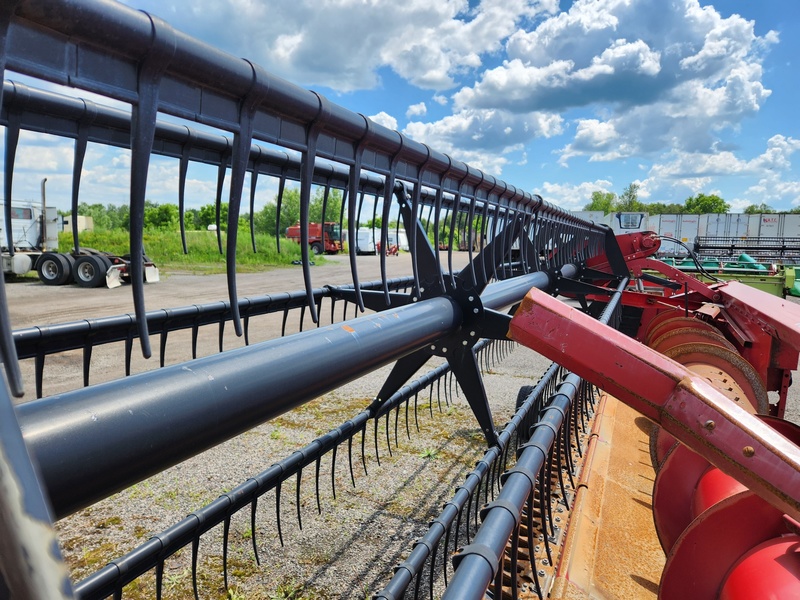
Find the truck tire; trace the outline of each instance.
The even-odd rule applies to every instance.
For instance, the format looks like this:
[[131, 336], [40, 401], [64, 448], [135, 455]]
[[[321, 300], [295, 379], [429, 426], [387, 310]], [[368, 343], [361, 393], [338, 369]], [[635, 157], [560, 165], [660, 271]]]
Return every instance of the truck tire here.
[[57, 253], [43, 253], [37, 262], [37, 271], [40, 281], [46, 285], [62, 285], [68, 282], [72, 275], [72, 264], [65, 255]]
[[80, 256], [76, 261], [74, 266], [73, 275], [74, 280], [79, 286], [89, 288], [99, 287], [105, 284], [105, 276], [107, 271], [110, 266], [110, 262], [106, 257], [99, 255]]
[[311, 250], [314, 255], [319, 255], [323, 254], [324, 250], [322, 244], [318, 243], [320, 242], [315, 242], [310, 245]]

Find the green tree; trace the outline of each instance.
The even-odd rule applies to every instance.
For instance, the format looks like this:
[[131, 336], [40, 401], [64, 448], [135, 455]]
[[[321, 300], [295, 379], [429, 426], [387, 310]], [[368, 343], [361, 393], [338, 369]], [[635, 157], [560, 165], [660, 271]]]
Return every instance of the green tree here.
[[746, 214], [774, 213], [776, 212], [774, 209], [765, 203], [761, 202], [763, 203], [757, 204], [752, 204], [745, 208], [743, 212]]
[[[198, 212], [198, 221], [202, 230], [206, 230], [209, 225], [216, 224], [216, 204], [207, 204], [202, 206], [201, 206]], [[222, 203], [220, 207], [220, 228], [224, 230], [226, 228], [228, 212], [228, 203]]]
[[179, 228], [179, 209], [177, 205], [173, 204], [164, 204], [160, 205], [148, 201], [145, 206], [144, 215], [144, 225], [145, 229], [150, 229], [166, 231], [177, 231]]
[[275, 234], [276, 221], [278, 221], [278, 232], [280, 236], [285, 235], [285, 232], [288, 227], [298, 222], [300, 217], [300, 193], [298, 188], [285, 189], [281, 201], [280, 217], [278, 220], [277, 207], [278, 196], [276, 196], [272, 202], [268, 202], [263, 208], [254, 215], [254, 225], [256, 230], [271, 234]]
[[[309, 206], [309, 221], [318, 223], [323, 221], [323, 203], [325, 209], [324, 222], [338, 222], [340, 218], [343, 199], [341, 191], [336, 189], [330, 190], [326, 204], [324, 198], [324, 188], [318, 187], [311, 199]], [[279, 225], [279, 232], [282, 237], [285, 233], [286, 228], [300, 221], [300, 190], [297, 188], [285, 189], [281, 201]], [[274, 234], [277, 217], [277, 206], [278, 196], [268, 203], [262, 209], [254, 214], [254, 227], [258, 231]]]
[[97, 230], [109, 230], [112, 226], [110, 218], [106, 207], [99, 203], [89, 205], [85, 202], [78, 205], [78, 215], [90, 217], [92, 218], [94, 227]]
[[645, 204], [646, 210], [649, 214], [657, 215], [658, 214], [683, 214], [686, 211], [685, 204], [654, 202]]
[[189, 208], [191, 209], [185, 209], [184, 214], [184, 218], [185, 226], [187, 230], [198, 230], [202, 229], [199, 216], [199, 209]]
[[730, 210], [730, 205], [717, 195], [706, 195], [701, 193], [686, 199], [685, 204], [686, 208], [686, 212], [698, 214], [717, 213], [726, 213]]
[[593, 191], [592, 196], [592, 200], [583, 209], [587, 211], [602, 211], [606, 214], [615, 211], [618, 203], [617, 196], [612, 192]]
[[647, 212], [646, 206], [638, 200], [638, 192], [640, 185], [637, 183], [630, 183], [625, 189], [619, 199], [616, 210], [623, 212]]
[[[317, 188], [310, 202], [309, 211], [310, 221], [319, 223], [324, 221], [327, 222], [338, 222], [340, 218], [343, 199], [341, 190], [335, 189], [330, 190], [328, 196], [327, 203], [324, 202], [324, 188]], [[322, 212], [324, 203], [325, 211], [324, 220]]]
[[110, 229], [119, 229], [130, 230], [130, 212], [129, 205], [127, 204], [118, 205], [108, 204], [106, 210], [111, 222]]

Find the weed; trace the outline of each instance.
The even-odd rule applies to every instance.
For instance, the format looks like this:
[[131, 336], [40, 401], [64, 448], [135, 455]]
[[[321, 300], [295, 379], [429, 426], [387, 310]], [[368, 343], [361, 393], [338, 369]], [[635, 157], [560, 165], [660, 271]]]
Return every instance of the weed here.
[[421, 458], [434, 460], [438, 457], [439, 451], [438, 449], [430, 448], [426, 448], [420, 455]]
[[227, 592], [227, 596], [226, 596], [228, 600], [245, 600], [246, 597], [244, 593], [239, 590], [238, 586], [235, 588], [228, 588]]
[[274, 593], [269, 595], [270, 600], [312, 600], [302, 594], [304, 586], [291, 580], [286, 580], [278, 584]]
[[95, 524], [96, 529], [106, 529], [112, 526], [121, 524], [122, 519], [118, 516], [111, 516]]

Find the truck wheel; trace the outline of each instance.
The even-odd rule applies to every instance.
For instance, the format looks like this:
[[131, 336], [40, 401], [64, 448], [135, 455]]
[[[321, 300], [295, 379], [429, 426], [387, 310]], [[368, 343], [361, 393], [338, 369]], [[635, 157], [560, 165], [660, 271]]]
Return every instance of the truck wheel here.
[[314, 255], [321, 255], [324, 251], [323, 247], [320, 243], [316, 242], [310, 245], [311, 250]]
[[56, 253], [44, 253], [37, 262], [37, 270], [38, 276], [41, 282], [47, 285], [62, 285], [66, 283], [72, 275], [71, 268], [71, 264], [65, 255]]
[[111, 261], [100, 255], [80, 256], [75, 262], [73, 276], [76, 283], [82, 287], [90, 288], [99, 287], [105, 283], [105, 276]]

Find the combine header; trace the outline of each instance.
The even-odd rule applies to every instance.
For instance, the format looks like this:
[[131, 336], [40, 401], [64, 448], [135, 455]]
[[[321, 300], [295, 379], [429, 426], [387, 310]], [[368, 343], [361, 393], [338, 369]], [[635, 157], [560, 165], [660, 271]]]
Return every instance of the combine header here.
[[[276, 561], [264, 550], [256, 509], [273, 492], [280, 542], [282, 486], [295, 479], [297, 518], [302, 527], [300, 485], [304, 470], [314, 470], [317, 508], [320, 512], [321, 463], [346, 445], [350, 479], [355, 486], [354, 456], [367, 472], [367, 436], [372, 434], [378, 459], [381, 424], [389, 451], [392, 414], [396, 440], [399, 421], [421, 394], [452, 399], [455, 384], [475, 416], [476, 444], [486, 452], [426, 531], [400, 543], [409, 552], [374, 597], [484, 598], [609, 597], [591, 573], [578, 572], [580, 530], [603, 418], [616, 397], [655, 424], [647, 428], [655, 479], [652, 506], [656, 534], [667, 561], [657, 594], [662, 598], [794, 597], [800, 595], [800, 453], [797, 426], [783, 419], [800, 345], [800, 307], [733, 282], [707, 285], [653, 258], [661, 241], [648, 231], [621, 236], [376, 123], [176, 31], [158, 17], [112, 2], [24, 0], [0, 8], [2, 71], [130, 103], [130, 112], [8, 81], [3, 85], [5, 196], [10, 199], [21, 130], [74, 141], [76, 195], [87, 142], [130, 149], [130, 254], [142, 255], [145, 193], [152, 154], [174, 159], [180, 168], [176, 188], [183, 232], [187, 168], [194, 161], [218, 167], [217, 221], [228, 177], [227, 300], [147, 311], [143, 261], [130, 262], [134, 314], [15, 329], [8, 316], [9, 289], [0, 284], [0, 349], [8, 383], [0, 391], [0, 596], [37, 599], [130, 597], [135, 582], [158, 598], [170, 596], [164, 565], [188, 548], [194, 597], [229, 595], [232, 583], [256, 586], [230, 567], [229, 536], [235, 515], [249, 512], [253, 562]], [[360, 412], [242, 482], [86, 578], [71, 578], [58, 552], [51, 519], [61, 519], [385, 366], [389, 374]], [[287, 181], [299, 183], [303, 290], [245, 298], [239, 297], [236, 266], [238, 227], [249, 182], [249, 214], [253, 216], [257, 184], [266, 178], [278, 185], [278, 208]], [[313, 234], [309, 208], [316, 188], [343, 193], [342, 212], [320, 219], [355, 240], [361, 224], [381, 218], [380, 247], [388, 248], [390, 220], [400, 220], [409, 239], [412, 272], [389, 278], [385, 252], [380, 252], [380, 280], [362, 282], [356, 244], [349, 244], [350, 280], [315, 287], [312, 276]], [[521, 387], [512, 420], [499, 428], [487, 397], [483, 373], [512, 350], [517, 341], [554, 361], [537, 382]], [[158, 337], [161, 363], [141, 373], [88, 386], [94, 348], [124, 343], [126, 376], [137, 340], [144, 358], [152, 357], [152, 336]], [[84, 388], [46, 397], [45, 357], [82, 349]], [[164, 359], [169, 333], [190, 330], [192, 360], [168, 365]], [[18, 360], [33, 358], [37, 400], [12, 405], [25, 384]], [[251, 324], [276, 312], [282, 319], [281, 336], [255, 341]], [[197, 357], [198, 332], [211, 324], [219, 330], [219, 354]], [[222, 545], [212, 561], [202, 561], [210, 531], [222, 527]], [[245, 346], [223, 352], [224, 330], [229, 322]], [[466, 267], [455, 270], [453, 249], [469, 239]], [[209, 567], [220, 582], [203, 590]], [[299, 332], [286, 325], [299, 312]]]

